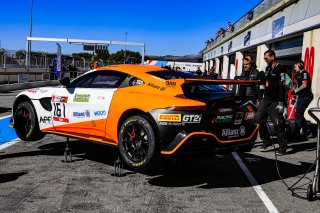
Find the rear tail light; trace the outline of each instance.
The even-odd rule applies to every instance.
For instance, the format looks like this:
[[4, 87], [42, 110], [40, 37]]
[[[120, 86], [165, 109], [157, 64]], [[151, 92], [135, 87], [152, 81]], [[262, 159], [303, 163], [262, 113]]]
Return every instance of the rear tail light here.
[[165, 109], [172, 111], [202, 111], [206, 110], [206, 106], [204, 105], [200, 105], [202, 106], [174, 106], [168, 107]]

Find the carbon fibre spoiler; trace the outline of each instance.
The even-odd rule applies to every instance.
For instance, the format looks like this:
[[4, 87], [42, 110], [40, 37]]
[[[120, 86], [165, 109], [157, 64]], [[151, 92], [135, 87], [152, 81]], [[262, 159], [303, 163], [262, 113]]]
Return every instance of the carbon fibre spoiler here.
[[248, 85], [257, 84], [261, 81], [257, 80], [242, 80], [224, 79], [215, 80], [207, 79], [185, 79], [183, 84], [203, 85]]

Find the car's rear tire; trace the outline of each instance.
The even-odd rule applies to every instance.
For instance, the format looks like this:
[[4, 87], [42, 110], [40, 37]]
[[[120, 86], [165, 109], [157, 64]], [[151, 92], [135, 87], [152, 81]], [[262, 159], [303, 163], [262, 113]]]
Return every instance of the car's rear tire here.
[[119, 132], [119, 151], [122, 158], [126, 165], [134, 169], [139, 170], [146, 169], [150, 169], [156, 165], [156, 161], [160, 159], [159, 158], [160, 153], [155, 133], [150, 123], [146, 117], [141, 115], [135, 115], [137, 116], [132, 116], [125, 120], [125, 121], [121, 126]]
[[30, 101], [20, 102], [14, 114], [14, 127], [17, 135], [21, 140], [26, 141], [35, 141], [40, 140], [46, 135], [40, 131], [36, 113], [34, 108], [31, 102]]

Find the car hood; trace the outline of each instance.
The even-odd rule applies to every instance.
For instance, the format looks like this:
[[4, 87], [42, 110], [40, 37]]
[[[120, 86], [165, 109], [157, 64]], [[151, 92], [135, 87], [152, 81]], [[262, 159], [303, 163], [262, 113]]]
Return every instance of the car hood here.
[[51, 86], [49, 87], [43, 87], [37, 88], [27, 89], [18, 94], [16, 97], [18, 97], [22, 95], [26, 95], [27, 96], [31, 99], [40, 99], [46, 97], [51, 97], [56, 90], [58, 88], [62, 86]]

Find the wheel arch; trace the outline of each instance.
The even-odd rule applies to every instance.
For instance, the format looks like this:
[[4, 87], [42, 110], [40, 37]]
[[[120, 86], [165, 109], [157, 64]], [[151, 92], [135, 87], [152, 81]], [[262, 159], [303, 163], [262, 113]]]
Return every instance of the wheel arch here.
[[13, 116], [19, 104], [26, 101], [30, 101], [33, 107], [34, 107], [34, 106], [31, 100], [28, 96], [24, 95], [20, 95], [22, 96], [17, 97], [14, 103], [12, 111], [12, 114]]
[[151, 115], [151, 114], [145, 112], [139, 109], [130, 109], [126, 111], [125, 111], [121, 116], [118, 123], [117, 130], [117, 137], [119, 137], [119, 131], [122, 125], [126, 119], [132, 116], [139, 115], [141, 115], [145, 117], [149, 122], [153, 129], [155, 134], [156, 139], [160, 144], [159, 138], [160, 140], [160, 132], [155, 120], [153, 118]]

